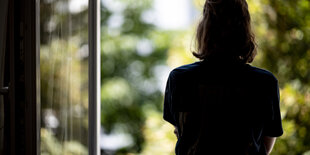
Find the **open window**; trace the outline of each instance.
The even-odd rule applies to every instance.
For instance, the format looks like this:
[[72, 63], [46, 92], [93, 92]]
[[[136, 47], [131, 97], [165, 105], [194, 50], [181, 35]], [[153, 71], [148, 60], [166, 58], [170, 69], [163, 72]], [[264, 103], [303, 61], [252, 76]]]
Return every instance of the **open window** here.
[[[99, 48], [97, 22], [99, 17], [98, 10], [96, 1], [80, 0], [61, 0], [57, 1], [40, 1], [40, 65], [41, 97], [41, 153], [54, 154], [65, 154], [69, 152], [76, 154], [93, 154], [96, 152], [88, 152], [98, 150], [93, 148], [97, 145], [96, 141], [98, 128], [97, 121], [99, 111], [97, 98], [99, 73], [98, 69], [99, 57], [97, 52]], [[59, 148], [54, 150], [53, 146]]]
[[1, 4], [1, 22], [0, 74], [0, 130], [0, 154], [69, 154], [99, 154], [99, 119], [100, 113], [99, 90], [100, 82], [99, 21], [99, 0], [43, 0], [39, 1], [33, 0], [3, 0]]

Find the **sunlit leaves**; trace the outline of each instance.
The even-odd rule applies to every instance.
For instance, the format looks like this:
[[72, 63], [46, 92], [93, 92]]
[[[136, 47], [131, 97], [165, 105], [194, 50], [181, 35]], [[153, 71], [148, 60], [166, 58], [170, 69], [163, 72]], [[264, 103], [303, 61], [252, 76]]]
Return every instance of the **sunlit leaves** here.
[[114, 133], [130, 135], [133, 141], [132, 145], [117, 150], [113, 150], [116, 154], [137, 153], [142, 151], [145, 138], [143, 134], [145, 119], [149, 114], [144, 113], [142, 107], [149, 105], [158, 111], [161, 107], [162, 95], [158, 86], [158, 81], [153, 70], [157, 66], [163, 65], [167, 49], [170, 44], [167, 43], [169, 35], [162, 33], [156, 31], [153, 26], [143, 21], [142, 14], [153, 4], [148, 0], [135, 1], [129, 0], [120, 0], [114, 1], [108, 0], [103, 2], [101, 34], [102, 38], [101, 42], [102, 48], [101, 80], [102, 84], [101, 88], [102, 92], [101, 97], [101, 124], [106, 134]]
[[69, 155], [82, 154], [84, 155], [88, 153], [87, 148], [77, 141], [67, 141], [63, 143], [62, 143], [57, 139], [54, 136], [51, 131], [50, 131], [46, 129], [41, 129], [41, 139], [40, 154], [43, 155], [61, 155], [59, 154], [65, 155]]
[[174, 148], [176, 140], [176, 136], [173, 133], [174, 127], [163, 120], [162, 117], [161, 113], [159, 113], [151, 108], [144, 108], [148, 116], [145, 125], [143, 132], [144, 137], [146, 137], [146, 141], [142, 154], [147, 155], [154, 155], [152, 154], [161, 155], [173, 155], [174, 153]]
[[171, 40], [171, 44], [168, 53], [168, 65], [172, 68], [174, 68], [182, 65], [191, 63], [198, 60], [191, 54], [196, 50], [195, 47], [195, 38], [194, 34], [196, 34], [192, 31], [187, 31], [183, 32], [175, 32], [176, 34], [173, 40]]

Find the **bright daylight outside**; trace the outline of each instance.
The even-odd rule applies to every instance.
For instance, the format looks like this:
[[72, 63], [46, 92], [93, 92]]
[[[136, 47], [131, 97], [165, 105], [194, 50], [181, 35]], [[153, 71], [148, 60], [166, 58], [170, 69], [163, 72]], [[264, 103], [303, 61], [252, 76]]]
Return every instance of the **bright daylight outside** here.
[[[131, 155], [135, 154], [150, 155], [173, 155], [176, 139], [173, 133], [174, 128], [162, 119], [164, 89], [169, 72], [176, 67], [197, 61], [190, 52], [195, 51], [195, 29], [200, 18], [204, 0], [101, 0], [101, 130], [100, 139], [101, 155]], [[71, 155], [88, 154], [88, 74], [88, 0], [40, 0], [40, 36], [41, 40], [40, 55], [41, 79], [41, 155]], [[279, 80], [281, 97], [281, 110], [284, 133], [276, 142], [272, 155], [310, 155], [310, 29], [310, 0], [288, 0], [284, 1], [266, 0], [248, 0], [249, 8], [252, 19], [252, 24], [258, 46], [258, 54], [252, 65], [272, 71]]]

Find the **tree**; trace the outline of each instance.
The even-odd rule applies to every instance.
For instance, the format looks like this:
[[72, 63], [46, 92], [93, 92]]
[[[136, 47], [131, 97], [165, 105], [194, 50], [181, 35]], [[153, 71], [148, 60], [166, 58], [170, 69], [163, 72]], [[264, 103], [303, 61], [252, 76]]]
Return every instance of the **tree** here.
[[125, 146], [120, 146], [116, 150], [105, 148], [102, 153], [112, 152], [117, 153], [138, 153], [142, 151], [144, 145], [145, 139], [143, 134], [147, 112], [147, 108], [161, 110], [162, 94], [158, 85], [159, 81], [156, 77], [159, 69], [165, 69], [164, 64], [165, 64], [166, 52], [168, 48], [168, 41], [170, 36], [165, 33], [158, 32], [152, 24], [148, 23], [142, 17], [151, 6], [152, 0], [142, 0], [138, 1], [130, 0], [118, 0], [116, 1], [104, 1], [101, 14], [102, 18], [101, 24], [102, 38], [101, 44], [102, 48], [101, 78], [102, 87], [101, 102], [101, 123], [106, 134], [124, 134], [129, 135], [130, 139]]
[[268, 69], [277, 75], [281, 88], [281, 100], [284, 134], [277, 142], [273, 154], [278, 155], [289, 155], [302, 154], [309, 150], [310, 150], [310, 132], [306, 132], [310, 130], [310, 122], [309, 118], [310, 114], [310, 85], [309, 87], [310, 79], [310, 22], [310, 0], [289, 0], [285, 1], [269, 0], [261, 0], [262, 7], [264, 11], [263, 16], [266, 23], [264, 31], [265, 31], [264, 36], [259, 37], [262, 54], [260, 65]]

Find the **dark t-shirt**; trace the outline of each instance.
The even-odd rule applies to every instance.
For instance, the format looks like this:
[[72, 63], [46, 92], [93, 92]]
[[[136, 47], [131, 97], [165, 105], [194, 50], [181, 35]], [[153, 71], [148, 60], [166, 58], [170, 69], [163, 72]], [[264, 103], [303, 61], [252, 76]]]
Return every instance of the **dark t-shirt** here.
[[234, 155], [265, 155], [266, 153], [263, 141], [263, 136], [277, 137], [283, 134], [280, 114], [278, 81], [271, 72], [248, 65], [232, 62], [219, 63], [215, 61], [204, 60], [176, 68], [170, 73], [166, 87], [164, 103], [164, 119], [169, 122], [177, 128], [179, 137], [175, 149], [177, 155], [215, 155], [225, 155], [229, 154]]

